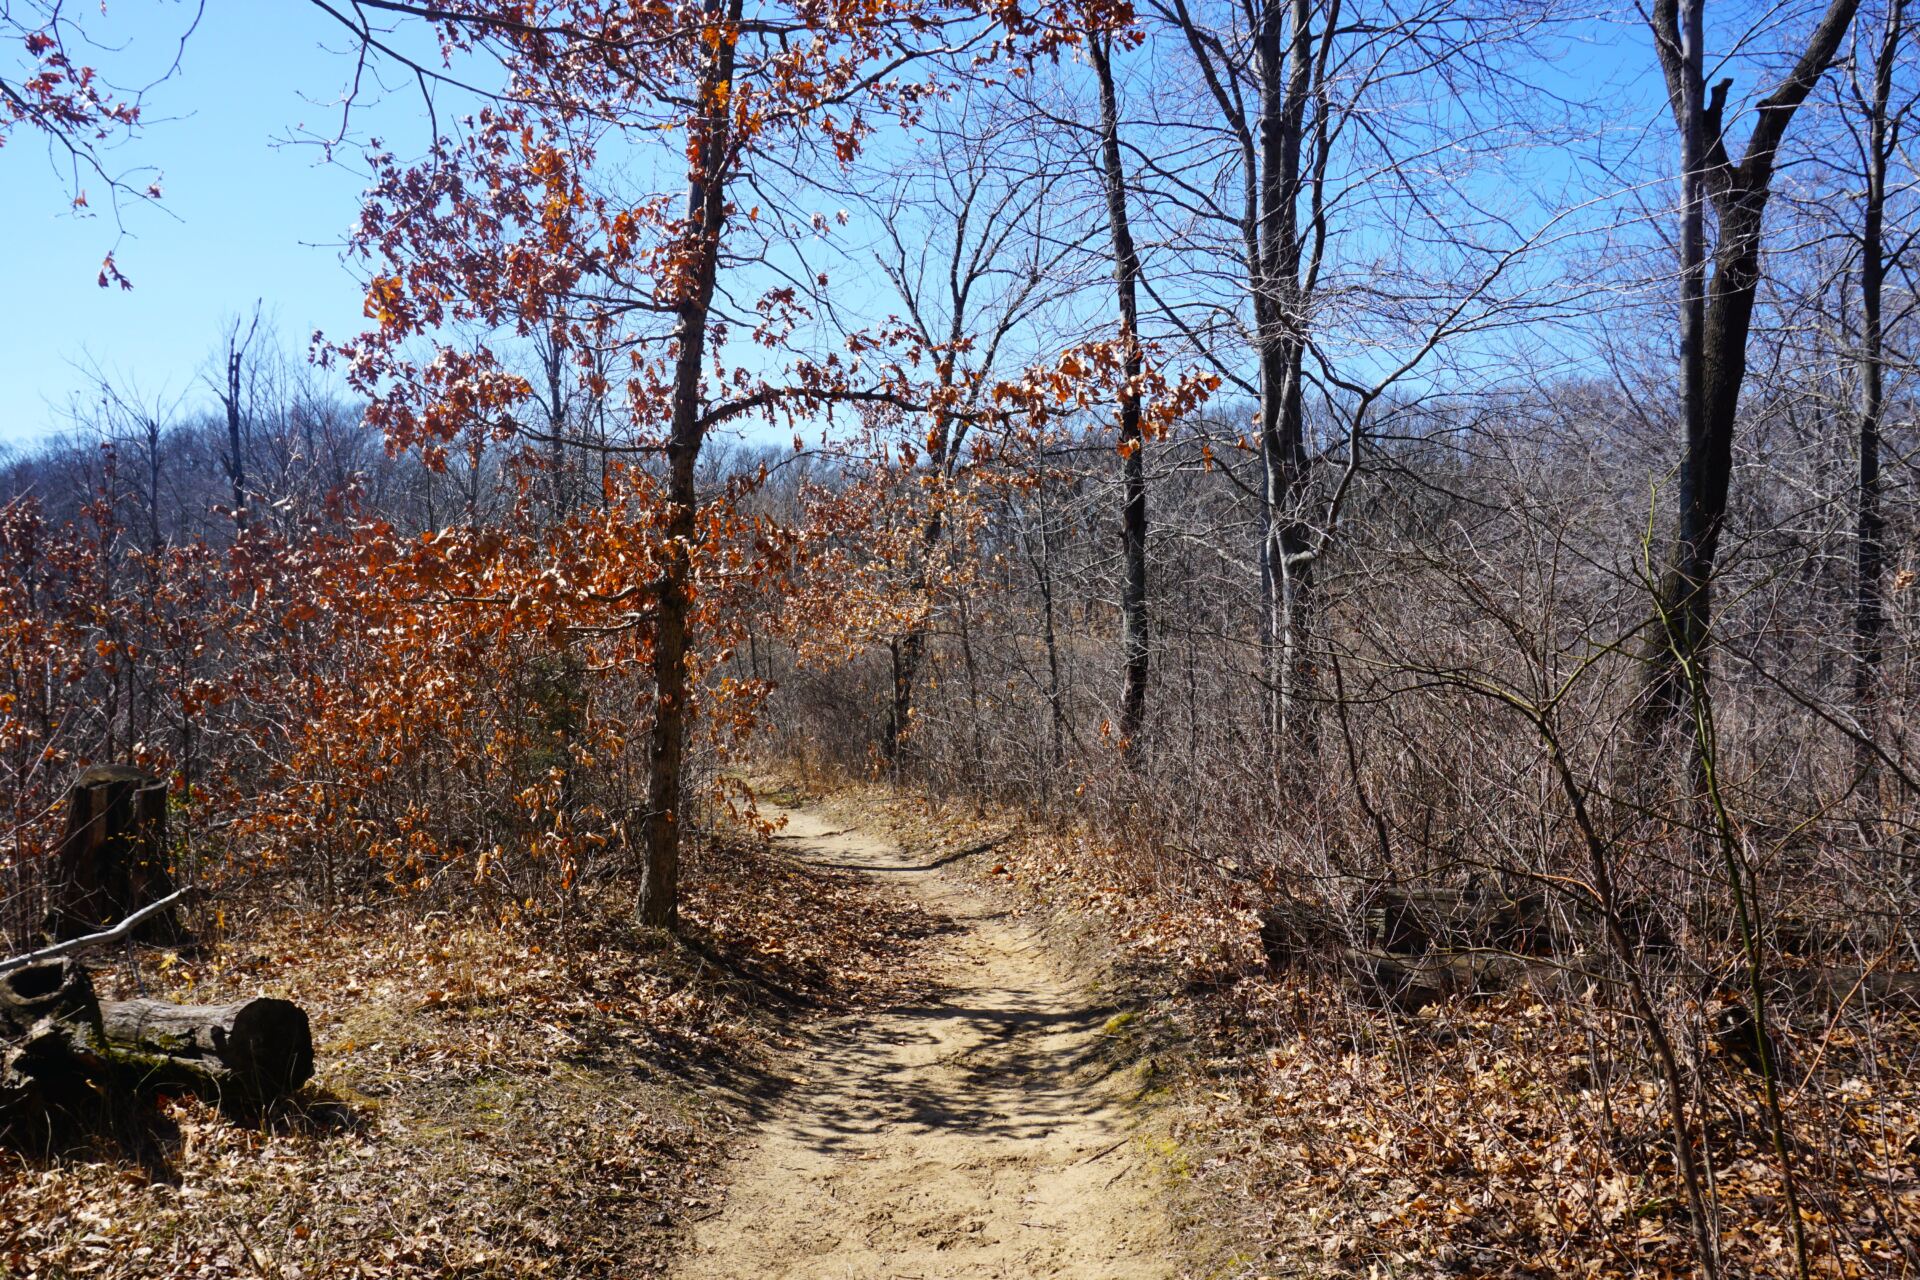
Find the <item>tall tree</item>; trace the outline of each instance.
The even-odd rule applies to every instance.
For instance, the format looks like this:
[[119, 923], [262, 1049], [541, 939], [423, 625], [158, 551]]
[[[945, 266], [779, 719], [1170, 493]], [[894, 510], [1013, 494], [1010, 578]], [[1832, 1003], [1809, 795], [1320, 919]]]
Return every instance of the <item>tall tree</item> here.
[[[1192, 0], [1152, 0], [1158, 49], [1194, 67], [1192, 119], [1164, 109], [1155, 122], [1186, 145], [1141, 149], [1156, 198], [1187, 221], [1178, 234], [1203, 289], [1161, 270], [1143, 288], [1169, 322], [1231, 386], [1254, 402], [1254, 475], [1240, 482], [1258, 512], [1263, 721], [1280, 759], [1290, 736], [1313, 737], [1314, 631], [1320, 593], [1316, 581], [1364, 452], [1369, 417], [1381, 399], [1465, 335], [1543, 318], [1545, 303], [1521, 301], [1501, 280], [1552, 232], [1553, 216], [1529, 233], [1514, 212], [1489, 217], [1479, 184], [1501, 181], [1487, 170], [1558, 136], [1555, 122], [1515, 114], [1527, 92], [1508, 65], [1554, 17], [1554, 6], [1381, 0], [1267, 0], [1241, 5]], [[1310, 418], [1329, 427], [1318, 442]]]
[[[1831, 0], [1792, 67], [1755, 106], [1756, 120], [1741, 158], [1735, 162], [1727, 144], [1724, 116], [1732, 79], [1720, 80], [1708, 96], [1704, 83], [1704, 0], [1656, 0], [1649, 17], [1671, 108], [1683, 145], [1682, 392], [1685, 439], [1676, 501], [1678, 521], [1657, 589], [1659, 616], [1650, 641], [1641, 721], [1643, 739], [1657, 738], [1686, 708], [1693, 673], [1700, 672], [1712, 616], [1711, 586], [1728, 507], [1738, 406], [1746, 374], [1748, 339], [1760, 277], [1764, 214], [1771, 192], [1779, 148], [1796, 113], [1840, 51], [1859, 0]], [[1705, 247], [1705, 209], [1709, 202], [1718, 227], [1710, 262]]]
[[[1897, 106], [1894, 100], [1895, 74], [1907, 35], [1906, 0], [1887, 0], [1881, 31], [1864, 84], [1856, 71], [1853, 96], [1865, 127], [1861, 142], [1865, 181], [1859, 236], [1860, 342], [1858, 355], [1860, 392], [1856, 434], [1858, 455], [1853, 640], [1853, 696], [1856, 717], [1870, 734], [1875, 714], [1876, 687], [1883, 658], [1886, 605], [1884, 581], [1886, 521], [1883, 509], [1882, 431], [1886, 408], [1887, 343], [1884, 293], [1890, 260], [1897, 262], [1905, 246], [1890, 250], [1886, 228], [1889, 170], [1901, 141], [1901, 132], [1916, 103], [1911, 94]], [[1871, 753], [1862, 745], [1861, 760], [1870, 761]]]
[[[430, 22], [447, 48], [496, 56], [508, 88], [415, 166], [382, 157], [358, 243], [377, 263], [367, 305], [380, 327], [345, 351], [355, 383], [374, 398], [369, 414], [396, 445], [418, 445], [436, 459], [457, 439], [472, 447], [519, 438], [537, 390], [509, 368], [487, 339], [562, 341], [590, 381], [613, 355], [629, 420], [621, 448], [658, 466], [626, 472], [626, 517], [650, 542], [622, 593], [651, 644], [647, 802], [638, 818], [643, 873], [638, 915], [648, 925], [674, 925], [686, 806], [686, 744], [703, 678], [716, 661], [700, 649], [708, 575], [744, 572], [711, 564], [741, 485], [701, 491], [700, 453], [715, 428], [751, 419], [788, 426], [822, 419], [838, 406], [920, 406], [902, 344], [887, 332], [849, 335], [846, 355], [787, 345], [800, 324], [832, 310], [828, 275], [811, 267], [804, 247], [821, 221], [798, 205], [815, 174], [851, 163], [875, 131], [874, 117], [910, 118], [932, 92], [940, 58], [965, 61], [1022, 38], [1020, 13], [940, 0], [786, 4], [704, 0], [699, 5], [637, 6], [618, 0], [572, 0], [540, 8], [478, 0], [431, 4], [392, 0], [378, 10]], [[360, 6], [342, 13], [370, 57], [405, 59]], [[475, 332], [464, 342], [435, 336], [431, 360], [419, 361], [409, 344], [458, 325]], [[408, 62], [423, 83], [459, 83], [441, 68]]]
[[1088, 50], [1097, 80], [1100, 108], [1100, 162], [1112, 258], [1121, 351], [1121, 384], [1116, 398], [1118, 447], [1122, 455], [1123, 491], [1121, 522], [1123, 569], [1121, 600], [1123, 681], [1120, 708], [1120, 734], [1131, 752], [1144, 728], [1150, 669], [1150, 622], [1148, 604], [1148, 525], [1145, 441], [1141, 397], [1142, 358], [1138, 300], [1140, 258], [1132, 235], [1113, 61], [1114, 33], [1096, 30], [1089, 35]]
[[939, 602], [932, 563], [949, 531], [947, 506], [965, 477], [972, 441], [1001, 375], [1036, 356], [1034, 327], [1067, 289], [1061, 267], [1083, 237], [1055, 198], [1064, 171], [1048, 140], [988, 104], [967, 100], [953, 114], [931, 113], [922, 127], [939, 142], [925, 164], [908, 168], [879, 212], [883, 242], [877, 260], [903, 310], [902, 320], [913, 342], [930, 356], [932, 371], [925, 435], [906, 442], [904, 451], [925, 503], [919, 545], [910, 552], [902, 624], [888, 636], [891, 677], [882, 750], [889, 760], [900, 760], [911, 734], [916, 689]]

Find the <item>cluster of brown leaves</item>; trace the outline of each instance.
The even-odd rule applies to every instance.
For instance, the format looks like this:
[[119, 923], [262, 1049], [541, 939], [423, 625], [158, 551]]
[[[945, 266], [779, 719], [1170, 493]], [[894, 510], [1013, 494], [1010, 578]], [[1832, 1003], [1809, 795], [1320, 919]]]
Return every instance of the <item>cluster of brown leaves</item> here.
[[[48, 520], [31, 497], [0, 506], [0, 770], [14, 835], [4, 859], [30, 881], [60, 833], [59, 801], [74, 770], [101, 757], [128, 759], [175, 781], [201, 873], [218, 879], [289, 868], [332, 896], [376, 878], [419, 887], [438, 879], [501, 881], [513, 897], [552, 900], [584, 864], [616, 860], [631, 799], [621, 788], [651, 715], [651, 622], [661, 506], [653, 479], [636, 470], [611, 469], [602, 504], [547, 523], [533, 508], [524, 471], [512, 509], [497, 522], [448, 525], [411, 536], [359, 510], [352, 492], [332, 495], [328, 511], [288, 523], [257, 520], [237, 527], [231, 545], [142, 546], [127, 528], [116, 457], [104, 449], [96, 497], [74, 520]], [[696, 572], [703, 587], [695, 618], [713, 649], [694, 658], [695, 712], [709, 746], [746, 732], [763, 691], [760, 683], [716, 674], [738, 629], [739, 595], [779, 556], [762, 524], [723, 507], [709, 513]], [[122, 711], [119, 689], [140, 689], [135, 707]]]
[[[1659, 1276], [1692, 1274], [1691, 1237], [1658, 1091], [1632, 1046], [1631, 1028], [1518, 992], [1432, 1007], [1412, 1021], [1362, 1010], [1319, 983], [1257, 979], [1182, 1011], [1221, 1056], [1201, 1064], [1205, 1087], [1192, 1092], [1197, 1130], [1209, 1136], [1209, 1174], [1262, 1207], [1269, 1256], [1316, 1260], [1333, 1272], [1430, 1266], [1471, 1275]], [[1903, 1228], [1920, 1209], [1920, 1087], [1897, 1073], [1870, 1088], [1857, 1059], [1806, 1087], [1793, 1118], [1804, 1139], [1799, 1174], [1816, 1276], [1901, 1274]], [[1778, 1167], [1766, 1143], [1757, 1081], [1732, 1076], [1715, 1082], [1717, 1115], [1710, 1145], [1724, 1263], [1729, 1274], [1791, 1274], [1795, 1268]]]
[[685, 942], [633, 927], [630, 884], [590, 885], [569, 922], [470, 911], [425, 914], [407, 900], [323, 917], [267, 903], [228, 912], [222, 940], [193, 955], [154, 952], [99, 976], [103, 986], [201, 1002], [267, 992], [299, 1001], [313, 1017], [319, 1076], [291, 1105], [263, 1117], [230, 1115], [195, 1099], [168, 1100], [134, 1138], [59, 1157], [0, 1156], [0, 1272], [17, 1276], [628, 1276], [662, 1271], [672, 1231], [714, 1207], [716, 1159], [763, 1089], [766, 1055], [796, 1013], [890, 1000], [917, 980], [913, 952], [932, 926], [919, 911], [878, 895], [850, 875], [804, 868], [744, 838], [698, 847], [688, 867]]

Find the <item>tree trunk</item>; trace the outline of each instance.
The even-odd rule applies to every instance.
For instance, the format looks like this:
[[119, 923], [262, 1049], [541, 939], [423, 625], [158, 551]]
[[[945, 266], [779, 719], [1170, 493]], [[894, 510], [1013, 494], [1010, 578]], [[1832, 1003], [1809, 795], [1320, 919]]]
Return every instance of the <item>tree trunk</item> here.
[[[697, 170], [690, 177], [688, 203], [692, 263], [682, 300], [674, 377], [672, 422], [667, 451], [669, 508], [652, 664], [655, 698], [639, 917], [643, 924], [671, 929], [676, 924], [685, 742], [690, 691], [686, 662], [693, 609], [693, 545], [698, 536], [696, 466], [704, 435], [702, 376], [711, 306], [717, 278], [720, 236], [726, 216], [725, 185], [730, 146], [730, 113], [724, 90], [732, 85], [741, 0], [729, 0], [726, 21], [713, 27], [722, 34], [710, 57], [701, 95], [705, 114], [698, 123]], [[723, 11], [722, 0], [707, 0], [708, 17], [717, 19]]]
[[1109, 35], [1096, 35], [1088, 44], [1099, 85], [1103, 178], [1114, 266], [1124, 382], [1117, 399], [1118, 441], [1123, 461], [1122, 544], [1123, 548], [1122, 623], [1123, 682], [1120, 709], [1120, 736], [1130, 754], [1144, 724], [1150, 667], [1147, 561], [1148, 524], [1142, 403], [1135, 389], [1143, 364], [1139, 341], [1137, 293], [1140, 264], [1130, 227]]
[[1036, 555], [1029, 540], [1028, 551], [1042, 603], [1043, 643], [1047, 669], [1046, 696], [1049, 708], [1050, 748], [1050, 763], [1056, 771], [1064, 762], [1064, 706], [1055, 617], [1055, 599], [1051, 565], [1050, 519], [1043, 485], [1036, 490], [1039, 546]]
[[1858, 0], [1831, 0], [1800, 60], [1761, 103], [1745, 154], [1737, 165], [1729, 157], [1723, 132], [1723, 112], [1731, 79], [1718, 83], [1704, 106], [1701, 0], [1657, 0], [1650, 17], [1675, 119], [1682, 135], [1688, 191], [1700, 190], [1712, 199], [1720, 226], [1710, 282], [1704, 281], [1704, 215], [1690, 204], [1683, 228], [1683, 394], [1687, 438], [1681, 468], [1676, 531], [1657, 590], [1657, 615], [1649, 637], [1640, 736], [1648, 745], [1661, 739], [1690, 706], [1691, 691], [1705, 681], [1706, 646], [1712, 618], [1711, 587], [1727, 510], [1738, 405], [1746, 371], [1746, 350], [1759, 278], [1763, 220], [1779, 146], [1793, 117], [1835, 56], [1852, 22]]
[[1298, 706], [1310, 691], [1311, 672], [1304, 629], [1311, 614], [1312, 571], [1305, 559], [1309, 533], [1301, 517], [1308, 483], [1302, 380], [1306, 320], [1298, 210], [1305, 112], [1313, 81], [1311, 0], [1266, 0], [1257, 39], [1260, 91], [1260, 142], [1257, 231], [1252, 275], [1260, 371], [1260, 435], [1264, 474], [1263, 550], [1269, 730], [1279, 748], [1302, 726]]
[[[924, 657], [927, 629], [926, 622], [916, 622], [892, 643], [892, 684], [885, 738], [882, 748], [888, 762], [896, 766], [903, 755], [911, 732], [915, 682]], [[927, 588], [922, 579], [914, 584], [916, 595]]]
[[1702, 570], [1709, 572], [1719, 523], [1704, 503], [1701, 470], [1710, 447], [1705, 402], [1706, 370], [1705, 125], [1702, 0], [1683, 0], [1678, 28], [1681, 75], [1675, 111], [1682, 144], [1682, 174], [1679, 355], [1685, 446], [1677, 498], [1679, 529], [1658, 593], [1662, 624], [1652, 633], [1648, 655], [1651, 665], [1646, 704], [1648, 737], [1679, 720], [1683, 701], [1681, 661], [1694, 655], [1708, 616], [1708, 586]]
[[[1889, 114], [1894, 66], [1903, 29], [1904, 1], [1891, 0], [1875, 65], [1867, 153], [1867, 185], [1861, 235], [1862, 344], [1860, 354], [1862, 392], [1857, 431], [1858, 456], [1853, 695], [1856, 718], [1870, 737], [1876, 718], [1876, 682], [1882, 659], [1885, 610], [1883, 581], [1885, 529], [1880, 478], [1880, 437], [1885, 405], [1883, 303], [1885, 266], [1884, 219], [1888, 165], [1892, 149]], [[1861, 770], [1872, 768], [1873, 754], [1865, 740], [1857, 748]]]
[[[56, 854], [47, 931], [57, 942], [101, 930], [174, 891], [167, 859], [166, 818], [167, 789], [161, 780], [130, 766], [96, 766], [83, 771], [70, 790], [65, 833]], [[176, 914], [169, 910], [146, 920], [134, 936], [149, 941], [174, 944], [186, 936]]]

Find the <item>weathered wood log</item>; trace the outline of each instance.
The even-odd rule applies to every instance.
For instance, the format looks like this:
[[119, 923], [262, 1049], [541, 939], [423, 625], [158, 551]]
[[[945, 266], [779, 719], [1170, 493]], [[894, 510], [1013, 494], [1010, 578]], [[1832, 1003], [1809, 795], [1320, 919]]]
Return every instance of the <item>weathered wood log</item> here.
[[289, 1094], [313, 1075], [313, 1051], [309, 1020], [302, 1009], [282, 999], [258, 998], [211, 1006], [178, 1005], [156, 1000], [98, 1001], [85, 969], [69, 956], [26, 964], [0, 975], [0, 1132], [38, 1136], [59, 1128], [92, 1126], [111, 1118], [118, 1106], [143, 1093], [177, 1088], [228, 1101], [259, 1103]]
[[181, 1005], [147, 999], [101, 1002], [100, 1019], [107, 1048], [114, 1061], [132, 1076], [131, 1084], [144, 1088], [183, 1087], [236, 1100], [265, 1101], [291, 1093], [313, 1075], [313, 1049], [309, 1019], [301, 1007], [281, 999], [262, 997], [221, 1005]]
[[1470, 948], [1493, 948], [1520, 954], [1546, 954], [1552, 943], [1546, 897], [1539, 893], [1510, 895], [1491, 883], [1480, 879], [1462, 889], [1429, 887], [1392, 887], [1377, 889], [1364, 903], [1364, 919], [1372, 946], [1398, 956]]
[[45, 1133], [49, 1126], [89, 1120], [102, 1101], [95, 1087], [102, 1065], [99, 1053], [101, 1022], [99, 1005], [85, 969], [68, 957], [22, 965], [0, 976], [0, 1132], [11, 1132], [23, 1126], [35, 1134]]
[[1362, 994], [1407, 1014], [1416, 1014], [1430, 1005], [1473, 992], [1503, 990], [1520, 984], [1528, 978], [1528, 962], [1521, 957], [1491, 952], [1453, 953], [1430, 953], [1416, 958], [1379, 951], [1348, 948], [1344, 953], [1347, 970]]
[[1268, 905], [1261, 918], [1260, 940], [1268, 965], [1277, 972], [1286, 969], [1299, 962], [1325, 956], [1343, 944], [1326, 909], [1313, 903], [1291, 898], [1277, 898]]
[[[56, 854], [47, 932], [57, 941], [96, 932], [175, 891], [167, 859], [166, 818], [167, 791], [164, 782], [132, 766], [110, 765], [87, 768], [75, 781], [69, 795], [65, 832]], [[143, 920], [137, 936], [146, 941], [176, 944], [186, 936], [177, 914], [169, 910]]]

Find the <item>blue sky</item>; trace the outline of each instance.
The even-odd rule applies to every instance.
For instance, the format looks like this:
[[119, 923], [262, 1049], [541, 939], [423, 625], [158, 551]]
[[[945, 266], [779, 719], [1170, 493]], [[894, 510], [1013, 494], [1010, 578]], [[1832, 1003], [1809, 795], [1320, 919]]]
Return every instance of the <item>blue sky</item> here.
[[[148, 165], [161, 171], [164, 205], [127, 208], [122, 239], [97, 181], [85, 183], [97, 216], [82, 218], [67, 212], [68, 185], [40, 139], [21, 131], [0, 152], [0, 288], [0, 446], [25, 444], [65, 425], [67, 400], [91, 384], [90, 364], [150, 402], [207, 398], [197, 381], [228, 320], [262, 300], [283, 342], [301, 350], [314, 328], [345, 336], [361, 325], [359, 284], [342, 263], [338, 244], [357, 211], [362, 179], [348, 167], [326, 163], [315, 146], [275, 145], [305, 129], [330, 131], [339, 126], [338, 101], [351, 69], [342, 34], [315, 6], [282, 0], [208, 0], [205, 16], [187, 44], [180, 74], [149, 98], [145, 135], [111, 153], [112, 167]], [[116, 45], [96, 57], [121, 82], [137, 80], [168, 61], [193, 8], [176, 0], [111, 0], [104, 20], [87, 15], [94, 38]], [[402, 151], [419, 149], [427, 130], [417, 99], [397, 94], [355, 115], [355, 129], [386, 132]], [[98, 264], [109, 248], [136, 287], [130, 292], [95, 287]]]
[[[338, 247], [359, 206], [358, 146], [337, 153], [347, 164], [328, 163], [317, 146], [287, 143], [307, 130], [330, 135], [339, 125], [339, 101], [352, 68], [345, 33], [306, 0], [207, 0], [205, 16], [187, 44], [179, 74], [149, 98], [145, 134], [111, 155], [118, 164], [159, 169], [166, 194], [162, 205], [130, 207], [123, 239], [96, 181], [90, 189], [97, 216], [76, 218], [68, 209], [67, 182], [40, 140], [22, 130], [0, 152], [0, 298], [0, 446], [28, 444], [68, 425], [68, 404], [104, 373], [128, 399], [187, 408], [211, 402], [202, 380], [227, 324], [261, 300], [283, 346], [298, 354], [315, 328], [343, 338], [362, 327], [360, 285]], [[1650, 142], [1658, 165], [1671, 145], [1645, 26], [1628, 10], [1583, 19], [1561, 33], [1554, 56], [1534, 77], [1555, 91], [1606, 104], [1604, 130], [1632, 151]], [[109, 0], [104, 20], [85, 5], [94, 30], [115, 44], [94, 59], [124, 83], [166, 64], [196, 0]], [[422, 150], [428, 125], [411, 83], [386, 97], [364, 94], [354, 120], [356, 136], [375, 134], [402, 156]], [[1575, 178], [1583, 162], [1557, 151], [1535, 159], [1530, 181], [1549, 189]], [[111, 248], [135, 287], [130, 293], [94, 286], [100, 259]], [[858, 295], [878, 284], [837, 268], [834, 279]], [[1746, 92], [1760, 79], [1748, 65], [1736, 68]]]

